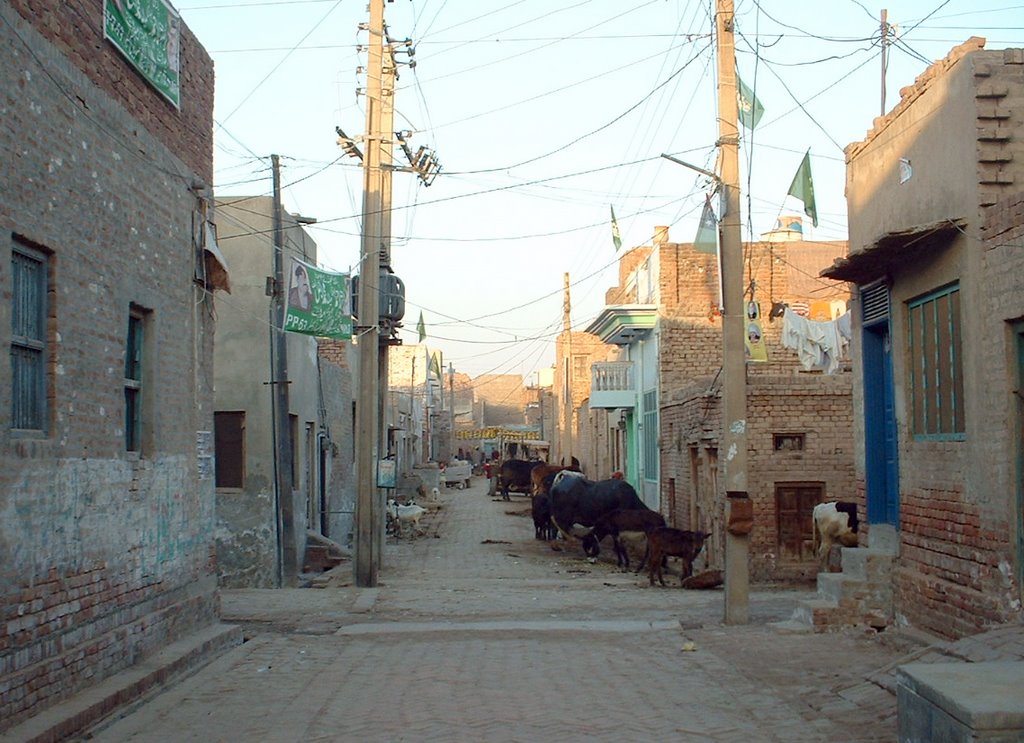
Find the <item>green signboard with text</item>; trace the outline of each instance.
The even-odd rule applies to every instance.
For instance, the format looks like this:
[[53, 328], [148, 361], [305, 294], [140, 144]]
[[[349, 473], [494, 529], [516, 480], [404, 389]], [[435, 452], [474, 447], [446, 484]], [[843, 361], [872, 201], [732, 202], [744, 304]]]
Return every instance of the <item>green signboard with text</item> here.
[[180, 38], [180, 17], [171, 5], [164, 0], [104, 0], [104, 34], [145, 79], [175, 106], [180, 108], [180, 85], [179, 62]]

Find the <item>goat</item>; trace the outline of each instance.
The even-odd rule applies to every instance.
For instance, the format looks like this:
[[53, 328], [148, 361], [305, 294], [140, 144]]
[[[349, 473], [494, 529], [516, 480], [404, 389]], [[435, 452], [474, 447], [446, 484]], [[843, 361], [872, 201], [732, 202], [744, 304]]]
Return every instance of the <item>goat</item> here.
[[626, 509], [617, 509], [596, 519], [592, 530], [583, 540], [583, 549], [588, 556], [595, 557], [600, 553], [600, 541], [609, 534], [612, 538], [618, 565], [627, 569], [630, 565], [628, 552], [620, 539], [635, 534], [646, 534], [652, 529], [665, 526], [664, 516], [658, 512]]
[[407, 526], [411, 528], [414, 536], [423, 533], [419, 525], [420, 519], [427, 510], [414, 503], [400, 504], [392, 498], [387, 500], [387, 511], [395, 536], [402, 537]]
[[681, 558], [681, 575], [680, 584], [692, 574], [692, 561], [702, 550], [707, 533], [699, 531], [686, 531], [668, 527], [659, 527], [650, 531], [647, 536], [647, 553], [649, 581], [653, 587], [655, 574], [664, 587], [663, 568], [665, 557], [674, 556]]

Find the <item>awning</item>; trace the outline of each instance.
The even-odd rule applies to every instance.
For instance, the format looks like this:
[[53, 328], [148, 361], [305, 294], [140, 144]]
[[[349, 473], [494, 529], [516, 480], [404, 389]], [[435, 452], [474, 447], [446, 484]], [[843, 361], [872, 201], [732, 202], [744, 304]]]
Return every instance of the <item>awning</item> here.
[[215, 230], [211, 222], [205, 221], [203, 252], [207, 283], [214, 290], [222, 290], [230, 294], [231, 290], [227, 262], [217, 244]]
[[892, 273], [895, 269], [919, 262], [944, 250], [949, 244], [952, 235], [963, 230], [967, 223], [963, 217], [913, 227], [903, 230], [885, 233], [866, 249], [843, 258], [837, 258], [833, 265], [821, 272], [820, 276], [831, 279], [846, 281], [862, 285]]

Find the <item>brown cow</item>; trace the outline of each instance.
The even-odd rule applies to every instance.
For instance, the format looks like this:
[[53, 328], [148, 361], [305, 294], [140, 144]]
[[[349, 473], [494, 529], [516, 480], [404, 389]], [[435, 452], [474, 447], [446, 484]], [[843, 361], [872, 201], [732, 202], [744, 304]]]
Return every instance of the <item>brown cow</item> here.
[[534, 496], [539, 495], [547, 495], [547, 489], [544, 485], [544, 479], [557, 473], [564, 470], [573, 470], [573, 468], [564, 466], [539, 463], [531, 471], [531, 491]]
[[685, 531], [669, 527], [658, 527], [647, 533], [647, 556], [650, 585], [654, 584], [655, 574], [662, 586], [666, 585], [662, 573], [664, 556], [679, 556], [682, 562], [681, 583], [692, 574], [692, 561], [702, 550], [707, 533], [697, 531]]

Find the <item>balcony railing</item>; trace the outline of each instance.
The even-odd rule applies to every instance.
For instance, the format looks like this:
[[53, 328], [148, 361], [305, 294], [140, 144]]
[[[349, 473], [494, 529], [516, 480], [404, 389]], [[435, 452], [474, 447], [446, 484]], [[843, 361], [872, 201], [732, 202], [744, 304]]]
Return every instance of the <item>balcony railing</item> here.
[[635, 401], [636, 395], [634, 373], [634, 361], [618, 361], [616, 362], [597, 362], [592, 364], [591, 371], [591, 384], [590, 407], [611, 409], [635, 407]]

